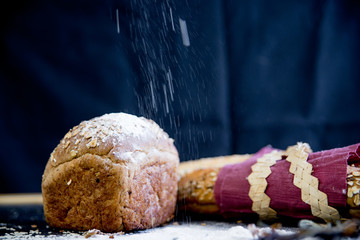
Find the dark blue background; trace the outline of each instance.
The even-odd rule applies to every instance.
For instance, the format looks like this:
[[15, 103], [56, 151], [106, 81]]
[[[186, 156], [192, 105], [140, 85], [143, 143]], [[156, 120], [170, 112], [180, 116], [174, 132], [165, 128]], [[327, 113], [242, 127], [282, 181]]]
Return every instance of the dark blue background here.
[[[360, 83], [360, 1], [309, 0], [305, 1], [285, 0], [223, 1], [219, 0], [165, 1], [146, 0], [120, 1], [13, 1], [1, 7], [0, 122], [0, 192], [40, 192], [41, 177], [50, 153], [69, 129], [84, 120], [107, 113], [121, 111], [152, 118], [174, 138], [182, 161], [198, 158], [238, 153], [253, 153], [268, 143], [280, 149], [300, 141], [308, 142], [315, 151], [347, 145], [360, 142], [360, 114], [358, 110]], [[186, 21], [189, 33], [190, 46], [183, 46], [178, 18]]]

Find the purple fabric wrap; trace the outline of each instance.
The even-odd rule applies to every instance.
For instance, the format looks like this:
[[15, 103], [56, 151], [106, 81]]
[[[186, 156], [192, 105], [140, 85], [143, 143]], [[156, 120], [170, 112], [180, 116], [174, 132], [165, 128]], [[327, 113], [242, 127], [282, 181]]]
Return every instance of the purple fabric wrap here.
[[[319, 190], [327, 194], [329, 205], [336, 208], [344, 208], [346, 205], [346, 193], [347, 185], [346, 181], [348, 161], [356, 161], [360, 159], [360, 144], [356, 144], [350, 146], [312, 153], [308, 156], [308, 162], [312, 164], [313, 168], [312, 175], [319, 179]], [[251, 172], [251, 167], [256, 161], [260, 157], [274, 149], [270, 147], [265, 147], [244, 162], [225, 166], [220, 170], [214, 189], [216, 202], [224, 216], [235, 216], [247, 213], [253, 213], [251, 209], [252, 202], [248, 195], [250, 187], [247, 178]], [[289, 171], [290, 163], [284, 159], [280, 159], [271, 169], [272, 173], [266, 179], [268, 183], [265, 193], [271, 198], [270, 207], [276, 211], [279, 216], [314, 219], [311, 213], [310, 206], [301, 200], [301, 190], [293, 185], [293, 175]]]

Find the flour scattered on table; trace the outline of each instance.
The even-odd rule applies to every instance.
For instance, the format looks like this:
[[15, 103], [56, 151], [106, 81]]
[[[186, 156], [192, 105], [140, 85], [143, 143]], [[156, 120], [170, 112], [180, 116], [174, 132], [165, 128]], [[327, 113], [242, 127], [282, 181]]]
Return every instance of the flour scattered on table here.
[[[110, 239], [133, 240], [141, 239], [162, 240], [168, 239], [177, 240], [206, 239], [204, 240], [223, 240], [227, 239], [232, 240], [256, 240], [269, 234], [273, 231], [275, 231], [280, 235], [285, 235], [295, 233], [291, 231], [281, 230], [273, 230], [270, 228], [259, 228], [254, 225], [240, 225], [232, 223], [205, 221], [207, 222], [193, 222], [190, 224], [170, 224], [166, 226], [130, 233], [119, 232], [117, 233], [105, 233], [95, 229], [83, 232], [60, 231], [56, 232], [49, 232], [45, 233], [40, 230], [21, 231], [17, 231], [13, 228], [7, 228], [8, 232], [4, 236], [0, 236], [0, 239], [17, 239], [21, 240], [26, 239], [57, 239], [61, 240], [70, 239], [89, 239], [106, 240]], [[1, 226], [4, 230], [5, 226]]]

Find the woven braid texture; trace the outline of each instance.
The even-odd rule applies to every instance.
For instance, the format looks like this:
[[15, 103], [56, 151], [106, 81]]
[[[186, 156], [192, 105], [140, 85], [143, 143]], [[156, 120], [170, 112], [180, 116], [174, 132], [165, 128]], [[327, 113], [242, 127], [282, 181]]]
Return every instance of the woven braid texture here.
[[252, 201], [252, 211], [256, 212], [261, 220], [273, 220], [277, 218], [277, 214], [275, 210], [270, 207], [271, 198], [265, 193], [268, 184], [266, 179], [271, 173], [271, 169], [270, 167], [275, 165], [277, 161], [282, 159], [282, 155], [286, 157], [286, 161], [290, 162], [289, 172], [294, 175], [293, 180], [293, 184], [301, 190], [301, 200], [310, 206], [312, 215], [322, 219], [326, 222], [337, 222], [341, 217], [338, 211], [334, 208], [328, 205], [328, 198], [326, 194], [318, 189], [319, 185], [318, 179], [312, 175], [312, 165], [307, 162], [308, 157], [311, 150], [308, 144], [304, 143], [298, 143], [297, 145], [289, 147], [286, 151], [273, 150], [272, 152], [268, 153], [257, 159], [257, 161], [251, 168], [252, 172], [248, 177], [248, 181], [250, 185], [249, 196]]

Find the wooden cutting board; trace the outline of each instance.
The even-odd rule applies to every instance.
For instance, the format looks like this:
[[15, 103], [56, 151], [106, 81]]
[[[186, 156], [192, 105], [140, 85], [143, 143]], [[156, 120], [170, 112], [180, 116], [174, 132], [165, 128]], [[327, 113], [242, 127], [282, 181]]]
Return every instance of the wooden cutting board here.
[[0, 206], [19, 205], [42, 205], [42, 197], [41, 193], [17, 193], [15, 194], [0, 194]]

